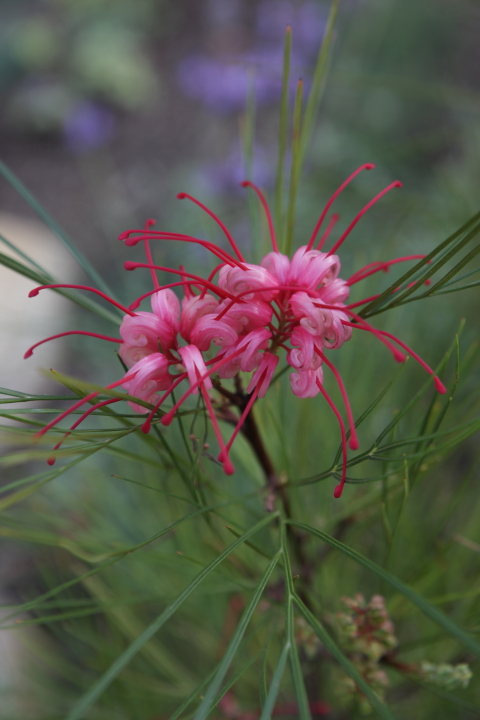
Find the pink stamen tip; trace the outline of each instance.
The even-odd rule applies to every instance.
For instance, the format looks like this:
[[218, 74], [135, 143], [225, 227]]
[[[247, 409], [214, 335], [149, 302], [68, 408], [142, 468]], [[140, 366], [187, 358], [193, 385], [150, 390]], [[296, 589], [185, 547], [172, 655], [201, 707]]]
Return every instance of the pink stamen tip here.
[[69, 289], [84, 290], [98, 295], [111, 304], [128, 314], [132, 314], [130, 310], [120, 303], [111, 298], [102, 291], [85, 285], [60, 283], [39, 286], [30, 291], [28, 296], [31, 297], [38, 295], [40, 290], [49, 289], [57, 289], [62, 288]]
[[143, 424], [141, 428], [141, 429], [144, 434], [148, 434], [149, 433], [151, 428], [151, 425], [150, 416]]
[[145, 224], [145, 228], [146, 230], [155, 225], [156, 224], [156, 220], [150, 218], [146, 220]]
[[137, 264], [133, 261], [125, 261], [124, 265], [124, 269], [128, 271], [134, 270]]
[[406, 360], [406, 355], [397, 349], [396, 348], [392, 348], [392, 353], [395, 361], [399, 363], [404, 363]]
[[54, 456], [47, 458], [47, 463], [49, 466], [53, 466], [54, 465], [56, 461], [56, 457], [52, 457]]
[[26, 351], [24, 355], [24, 359], [31, 357], [35, 348], [49, 341], [63, 337], [71, 335], [83, 335], [103, 340], [120, 344], [124, 342], [122, 338], [115, 338], [92, 332], [86, 331], [78, 331], [74, 330], [72, 331], [68, 331], [51, 336], [42, 340], [38, 342], [32, 346]]
[[434, 379], [435, 386], [437, 391], [441, 394], [445, 394], [447, 391], [447, 389], [437, 376], [435, 376]]
[[334, 490], [334, 496], [336, 499], [340, 498], [343, 492], [344, 486], [345, 485], [340, 484], [336, 486], [336, 487]]
[[359, 442], [357, 437], [351, 437], [349, 441], [349, 447], [353, 450], [357, 450], [359, 447]]
[[233, 465], [229, 459], [227, 458], [226, 462], [223, 465], [223, 470], [226, 475], [230, 475], [234, 474], [235, 470]]
[[167, 426], [169, 426], [172, 422], [174, 418], [174, 414], [170, 411], [163, 416], [160, 421], [162, 425]]

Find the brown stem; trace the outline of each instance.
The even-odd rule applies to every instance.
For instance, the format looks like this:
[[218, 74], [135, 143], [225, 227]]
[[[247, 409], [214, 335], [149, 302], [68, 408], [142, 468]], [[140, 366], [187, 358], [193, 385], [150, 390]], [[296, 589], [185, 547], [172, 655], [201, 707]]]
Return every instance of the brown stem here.
[[[286, 518], [292, 519], [291, 504], [286, 489], [279, 479], [272, 461], [263, 441], [254, 413], [253, 405], [242, 427], [241, 432], [249, 442], [265, 475], [267, 492], [266, 509], [273, 512], [276, 496], [280, 498]], [[299, 568], [299, 574], [304, 584], [308, 585], [310, 580], [313, 568], [305, 553], [304, 544], [306, 537], [302, 532], [297, 530], [292, 525], [287, 525], [287, 534], [293, 548]], [[236, 375], [235, 380], [236, 393], [225, 390], [218, 381], [213, 383], [217, 390], [242, 412], [248, 403], [250, 396], [243, 391], [240, 377]], [[308, 606], [308, 601], [303, 594], [299, 593], [304, 601]]]

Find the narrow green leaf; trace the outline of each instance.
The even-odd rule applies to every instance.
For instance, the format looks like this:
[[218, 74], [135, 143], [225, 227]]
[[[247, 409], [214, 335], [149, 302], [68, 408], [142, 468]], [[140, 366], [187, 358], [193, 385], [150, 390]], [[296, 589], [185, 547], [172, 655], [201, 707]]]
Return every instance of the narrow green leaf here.
[[438, 624], [448, 633], [466, 647], [479, 658], [480, 656], [480, 645], [462, 629], [430, 603], [393, 575], [356, 551], [327, 534], [308, 525], [292, 520], [285, 521], [314, 535], [356, 562], [376, 574], [414, 603], [425, 615]]
[[90, 278], [106, 293], [113, 297], [112, 293], [108, 286], [86, 258], [77, 248], [65, 232], [23, 184], [17, 176], [0, 160], [0, 173], [22, 197], [33, 210], [43, 221], [57, 236], [85, 271]]
[[290, 255], [292, 251], [297, 191], [300, 173], [300, 138], [302, 114], [303, 82], [300, 78], [297, 84], [297, 90], [295, 100], [293, 126], [292, 153], [290, 179], [289, 202], [287, 214], [287, 220], [285, 244], [285, 254]]
[[259, 656], [261, 652], [258, 652], [244, 664], [242, 668], [225, 684], [217, 695], [214, 699], [211, 705], [212, 709], [216, 707], [218, 703], [224, 696], [235, 684], [240, 678], [251, 666]]
[[291, 652], [289, 658], [294, 689], [298, 707], [299, 716], [299, 720], [311, 720], [311, 716], [308, 698], [298, 653], [295, 636], [294, 619], [294, 611], [293, 602], [295, 595], [292, 573], [286, 538], [286, 526], [282, 521], [282, 547], [285, 563], [285, 581], [287, 590], [286, 597], [286, 634], [291, 646]]
[[305, 112], [305, 118], [303, 126], [300, 147], [299, 173], [300, 173], [307, 148], [310, 141], [311, 135], [321, 99], [323, 89], [325, 85], [326, 72], [334, 33], [334, 29], [339, 7], [339, 0], [333, 0], [323, 40], [320, 49], [313, 77], [311, 89]]
[[267, 525], [279, 514], [273, 513], [258, 523], [240, 538], [227, 547], [218, 557], [202, 570], [172, 604], [167, 607], [116, 660], [108, 670], [75, 705], [65, 720], [79, 720], [98, 698], [135, 656], [147, 641], [151, 639], [190, 595], [202, 582], [209, 575], [238, 547], [240, 546], [254, 534]]
[[[408, 297], [419, 288], [472, 239], [480, 232], [480, 213], [477, 213], [458, 230], [441, 243], [430, 253], [422, 259], [381, 294], [359, 312], [360, 316], [367, 318], [408, 302]], [[408, 283], [418, 272], [422, 271], [415, 284], [404, 288], [402, 292], [396, 293], [392, 300], [392, 293]], [[431, 262], [438, 254], [441, 258], [435, 263]], [[421, 295], [409, 300], [420, 299]], [[453, 244], [453, 248], [449, 250], [448, 246]]]
[[272, 715], [279, 690], [285, 667], [291, 647], [290, 642], [288, 641], [284, 644], [277, 666], [275, 670], [262, 712], [260, 720], [271, 720]]
[[[52, 291], [69, 299], [77, 304], [118, 325], [122, 315], [111, 312], [89, 298], [84, 297], [76, 293], [60, 288], [51, 289]], [[0, 264], [19, 274], [31, 279], [39, 285], [46, 285], [54, 283], [55, 279], [48, 274], [41, 274], [7, 255], [0, 253]]]
[[229, 644], [217, 672], [206, 693], [202, 702], [195, 715], [194, 720], [204, 720], [212, 708], [212, 703], [220, 687], [234, 657], [253, 614], [260, 600], [267, 583], [271, 576], [282, 551], [278, 551], [269, 564], [266, 569], [250, 602], [242, 615], [241, 619]]
[[300, 611], [306, 620], [311, 626], [325, 647], [344, 670], [354, 681], [358, 687], [365, 695], [369, 701], [373, 709], [382, 720], [394, 720], [394, 717], [370, 686], [364, 679], [355, 666], [343, 653], [340, 649], [337, 644], [319, 621], [308, 609], [297, 595], [295, 601]]
[[0, 234], [0, 241], [24, 260], [29, 263], [41, 273], [47, 277], [49, 274], [47, 271], [28, 255], [25, 253], [13, 243]]
[[291, 45], [292, 38], [291, 27], [287, 26], [285, 35], [282, 80], [282, 90], [280, 107], [278, 161], [275, 191], [276, 228], [278, 237], [280, 241], [283, 237], [283, 209], [282, 205], [284, 174], [284, 165], [287, 142], [288, 118], [288, 98], [290, 71]]

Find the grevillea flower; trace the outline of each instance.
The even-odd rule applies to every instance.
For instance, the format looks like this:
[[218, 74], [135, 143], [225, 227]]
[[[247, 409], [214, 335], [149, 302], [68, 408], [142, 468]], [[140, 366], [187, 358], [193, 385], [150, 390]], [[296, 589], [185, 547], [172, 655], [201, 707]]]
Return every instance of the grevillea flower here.
[[[346, 477], [348, 436], [350, 449], [358, 449], [358, 444], [352, 412], [343, 380], [327, 355], [349, 341], [355, 328], [369, 332], [391, 352], [396, 361], [403, 362], [406, 357], [402, 350], [413, 356], [434, 379], [437, 391], [443, 393], [446, 389], [427, 364], [400, 340], [389, 333], [375, 329], [353, 310], [373, 298], [347, 304], [351, 287], [376, 272], [387, 271], [392, 264], [425, 257], [413, 255], [386, 262], [371, 263], [346, 280], [340, 279], [341, 262], [336, 252], [365, 212], [390, 189], [401, 186], [400, 182], [393, 182], [364, 207], [328, 252], [321, 250], [339, 217], [334, 215], [319, 242], [317, 237], [331, 205], [340, 192], [361, 170], [374, 168], [367, 163], [353, 173], [334, 194], [324, 209], [308, 243], [297, 250], [291, 259], [279, 252], [272, 218], [263, 193], [249, 181], [241, 184], [256, 191], [265, 211], [270, 230], [272, 249], [258, 265], [247, 263], [224, 223], [194, 197], [181, 193], [179, 199], [188, 198], [208, 213], [222, 229], [230, 245], [229, 252], [210, 242], [186, 235], [152, 230], [153, 221], [147, 221], [144, 230], [127, 230], [118, 238], [130, 247], [143, 241], [147, 263], [126, 261], [125, 270], [145, 268], [150, 271], [154, 288], [126, 307], [107, 297], [99, 290], [83, 286], [61, 285], [42, 286], [31, 291], [30, 297], [47, 287], [73, 287], [94, 292], [125, 312], [119, 339], [78, 330], [56, 335], [85, 334], [120, 344], [120, 356], [129, 370], [107, 388], [122, 387], [150, 408], [133, 401], [129, 403], [135, 412], [148, 414], [141, 429], [147, 433], [156, 415], [164, 426], [170, 424], [178, 410], [191, 394], [201, 394], [220, 447], [219, 460], [228, 475], [234, 471], [228, 452], [256, 399], [265, 396], [284, 350], [287, 362], [291, 367], [290, 382], [292, 393], [303, 399], [323, 395], [336, 417], [340, 427], [343, 456], [341, 480], [334, 493], [336, 498], [341, 495]], [[154, 265], [150, 248], [151, 240], [198, 243], [214, 255], [218, 263], [206, 279], [184, 270]], [[250, 395], [229, 441], [224, 441], [218, 422], [212, 376], [226, 379], [235, 377], [239, 372], [252, 373], [246, 391]], [[325, 367], [332, 373], [341, 393], [349, 428], [348, 434], [342, 415], [323, 385]], [[78, 402], [42, 429], [37, 435], [43, 435], [59, 421], [99, 395], [96, 391]], [[73, 430], [95, 409], [120, 401], [113, 398], [93, 405], [72, 425]], [[160, 287], [156, 271], [171, 273], [179, 279]], [[186, 387], [180, 398], [168, 409], [164, 406], [178, 385]], [[151, 311], [137, 309], [146, 298], [150, 298]], [[181, 303], [172, 288], [183, 291]], [[37, 343], [24, 356], [30, 356]]]

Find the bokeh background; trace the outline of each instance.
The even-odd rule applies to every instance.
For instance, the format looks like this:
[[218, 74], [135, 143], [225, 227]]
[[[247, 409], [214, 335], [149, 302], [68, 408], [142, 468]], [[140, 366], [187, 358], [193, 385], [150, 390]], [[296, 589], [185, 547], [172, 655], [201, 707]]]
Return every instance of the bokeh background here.
[[[237, 185], [249, 171], [260, 186], [272, 192], [275, 174], [283, 36], [287, 22], [293, 27], [292, 95], [296, 79], [302, 76], [308, 89], [330, 3], [315, 0], [1, 0], [0, 15], [0, 156], [66, 231], [123, 300], [142, 292], [145, 276], [122, 272], [123, 260], [137, 255], [121, 246], [116, 236], [127, 228], [141, 226], [147, 217], [155, 217], [160, 228], [215, 237], [215, 228], [193, 207], [186, 207], [174, 198], [178, 191], [190, 192], [214, 209], [229, 226], [245, 252], [259, 258], [264, 240], [252, 221], [244, 193]], [[328, 196], [361, 162], [375, 162], [377, 169], [348, 188], [337, 204], [344, 226], [371, 196], [397, 177], [405, 186], [382, 200], [351, 237], [342, 257], [346, 275], [364, 263], [412, 252], [428, 252], [479, 209], [480, 151], [480, 6], [472, 0], [343, 0], [320, 114], [305, 162], [294, 243], [303, 244]], [[31, 284], [2, 269], [0, 292], [9, 309], [0, 317], [0, 362], [5, 369], [0, 385], [37, 392], [49, 387], [36, 370], [53, 362], [58, 369], [97, 382], [110, 380], [106, 349], [88, 341], [63, 340], [39, 353], [25, 370], [21, 356], [24, 348], [45, 334], [81, 324], [83, 316], [62, 300], [26, 299]], [[434, 365], [449, 344], [462, 316], [468, 319], [462, 340], [468, 348], [478, 333], [479, 300], [475, 291], [445, 296], [397, 313], [393, 326]], [[0, 178], [0, 231], [66, 280], [85, 280], [63, 246], [43, 229], [31, 208], [13, 187]], [[2, 565], [4, 603], [20, 601], [34, 588], [42, 589], [50, 581], [38, 573], [46, 550], [6, 542]], [[31, 697], [26, 706], [16, 690], [20, 661], [7, 661], [4, 676], [10, 712], [28, 712], [34, 718], [48, 717]], [[177, 247], [155, 248], [156, 257], [176, 265], [186, 259]], [[255, 137], [245, 138], [246, 98], [255, 108]], [[449, 471], [472, 466], [474, 446], [466, 448]], [[352, 373], [371, 356], [366, 343], [347, 367]], [[0, 656], [14, 658], [24, 652], [11, 638]], [[303, 452], [299, 474], [313, 472], [316, 460]], [[254, 152], [251, 167], [247, 169], [244, 148], [250, 141]], [[189, 254], [189, 261], [207, 268], [205, 257]], [[68, 493], [65, 489], [58, 506], [65, 510]], [[326, 443], [334, 451], [336, 439]]]

